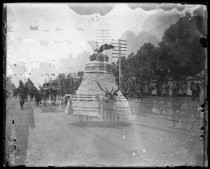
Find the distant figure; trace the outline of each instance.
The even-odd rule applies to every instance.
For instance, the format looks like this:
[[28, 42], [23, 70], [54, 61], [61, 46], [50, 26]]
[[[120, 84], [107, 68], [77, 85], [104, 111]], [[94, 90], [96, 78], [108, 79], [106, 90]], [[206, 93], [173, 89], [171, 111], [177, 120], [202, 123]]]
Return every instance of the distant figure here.
[[15, 98], [16, 100], [18, 93], [18, 89], [14, 89], [13, 94], [13, 95]]
[[173, 96], [173, 90], [172, 92], [173, 84], [170, 80], [168, 83], [168, 95], [169, 97]]
[[166, 84], [164, 83], [163, 82], [162, 89], [162, 96], [166, 96], [167, 94], [166, 88]]
[[186, 96], [186, 86], [184, 82], [182, 84], [182, 95], [183, 97]]
[[200, 91], [199, 95], [200, 101], [202, 104], [204, 101], [204, 81], [202, 81], [199, 86], [200, 87]]
[[155, 96], [157, 95], [157, 89], [156, 84], [155, 84], [152, 89], [152, 95]]
[[142, 99], [141, 100], [143, 99], [142, 88], [140, 84], [139, 84], [137, 85], [136, 86], [136, 92], [138, 99]]
[[41, 104], [42, 94], [41, 92], [36, 89], [35, 90], [34, 94], [35, 96], [35, 103], [37, 107]]
[[72, 95], [69, 99], [68, 97], [67, 106], [65, 112], [67, 114], [72, 114], [73, 112], [73, 110], [72, 103], [73, 105], [72, 100]]
[[15, 94], [19, 95], [20, 104], [21, 110], [23, 110], [23, 106], [25, 102], [26, 96], [26, 90], [22, 81], [20, 79], [19, 83], [19, 87], [17, 89], [17, 93]]
[[191, 84], [192, 98], [192, 100], [195, 100], [196, 98], [197, 92], [196, 94], [197, 88], [197, 87], [195, 83], [193, 81]]
[[199, 84], [197, 82], [196, 84], [196, 99], [197, 101], [201, 99], [199, 99], [200, 97], [200, 89], [201, 89]]
[[187, 96], [192, 96], [192, 92], [190, 88], [191, 88], [191, 81], [187, 81]]

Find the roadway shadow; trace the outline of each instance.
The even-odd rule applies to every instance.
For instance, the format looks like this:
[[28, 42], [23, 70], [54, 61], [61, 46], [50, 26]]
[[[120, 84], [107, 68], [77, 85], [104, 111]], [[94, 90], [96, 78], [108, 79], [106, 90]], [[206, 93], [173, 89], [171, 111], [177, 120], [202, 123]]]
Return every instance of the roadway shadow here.
[[34, 129], [35, 128], [35, 124], [34, 113], [31, 105], [26, 105], [23, 111], [17, 112], [17, 119], [15, 120], [14, 121], [16, 128], [15, 132], [16, 134], [16, 146], [17, 144], [16, 154], [15, 165], [24, 165], [26, 161], [28, 147], [28, 143], [30, 131], [30, 129]]
[[82, 128], [88, 127], [91, 128], [115, 128], [120, 129], [124, 127], [127, 127], [133, 124], [131, 123], [120, 121], [112, 122], [114, 121], [84, 121], [82, 122], [76, 122], [69, 125], [71, 125], [76, 126]]

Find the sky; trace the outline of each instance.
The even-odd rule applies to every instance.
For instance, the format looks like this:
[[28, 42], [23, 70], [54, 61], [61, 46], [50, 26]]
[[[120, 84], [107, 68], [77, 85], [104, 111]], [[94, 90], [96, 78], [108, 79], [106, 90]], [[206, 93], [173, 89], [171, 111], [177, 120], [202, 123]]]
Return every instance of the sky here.
[[[13, 81], [17, 87], [19, 80], [26, 81], [28, 77], [34, 82], [35, 86], [42, 85], [46, 79], [55, 77], [46, 74], [55, 74], [76, 72], [80, 70], [84, 70], [84, 66], [89, 60], [89, 55], [91, 55], [96, 47], [96, 34], [99, 33], [98, 29], [104, 29], [108, 30], [109, 36], [107, 42], [117, 41], [120, 37], [126, 39], [128, 43], [128, 48], [127, 55], [131, 52], [136, 52], [140, 45], [149, 41], [156, 46], [161, 40], [163, 32], [172, 24], [175, 22], [188, 11], [194, 14], [202, 14], [206, 6], [195, 4], [191, 5], [173, 4], [163, 4], [131, 3], [58, 3], [45, 4], [37, 3], [14, 3], [12, 4], [6, 4], [7, 12], [7, 76], [11, 76]], [[111, 55], [111, 51], [105, 52], [109, 57], [110, 62], [114, 60]]]

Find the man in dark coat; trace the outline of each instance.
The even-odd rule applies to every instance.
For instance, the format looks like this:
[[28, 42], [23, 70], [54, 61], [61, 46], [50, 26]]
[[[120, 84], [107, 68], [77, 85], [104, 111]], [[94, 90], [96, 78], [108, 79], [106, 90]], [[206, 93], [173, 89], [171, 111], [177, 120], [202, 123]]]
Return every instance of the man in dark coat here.
[[34, 90], [35, 102], [36, 106], [40, 106], [38, 105], [41, 104], [42, 95], [41, 91], [40, 91], [37, 89]]
[[20, 104], [21, 110], [23, 110], [23, 106], [25, 102], [26, 96], [26, 88], [25, 88], [23, 83], [20, 79], [19, 83], [19, 87], [17, 89], [17, 95], [19, 95]]

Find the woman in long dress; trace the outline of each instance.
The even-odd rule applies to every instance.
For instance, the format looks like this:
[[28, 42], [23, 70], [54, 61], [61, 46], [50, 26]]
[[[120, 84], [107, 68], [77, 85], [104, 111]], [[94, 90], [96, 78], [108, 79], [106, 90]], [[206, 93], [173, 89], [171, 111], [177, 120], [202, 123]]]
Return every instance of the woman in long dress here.
[[156, 83], [152, 84], [152, 95], [157, 95], [157, 90]]
[[170, 97], [173, 96], [172, 87], [173, 89], [173, 84], [170, 80], [168, 83], [168, 90], [169, 88], [168, 94]]
[[191, 88], [191, 81], [187, 81], [187, 96], [192, 96], [192, 92], [190, 88]]
[[178, 95], [181, 96], [182, 96], [182, 82], [180, 81], [178, 85]]
[[186, 96], [186, 86], [184, 82], [182, 84], [182, 96]]
[[69, 99], [68, 97], [68, 101], [67, 106], [65, 112], [67, 114], [72, 114], [73, 112], [72, 103], [73, 105], [72, 100], [72, 95]]
[[162, 86], [162, 96], [165, 96], [166, 94], [166, 86], [165, 82]]
[[204, 82], [202, 81], [199, 86], [200, 88], [199, 98], [201, 103], [205, 102], [204, 101]]

